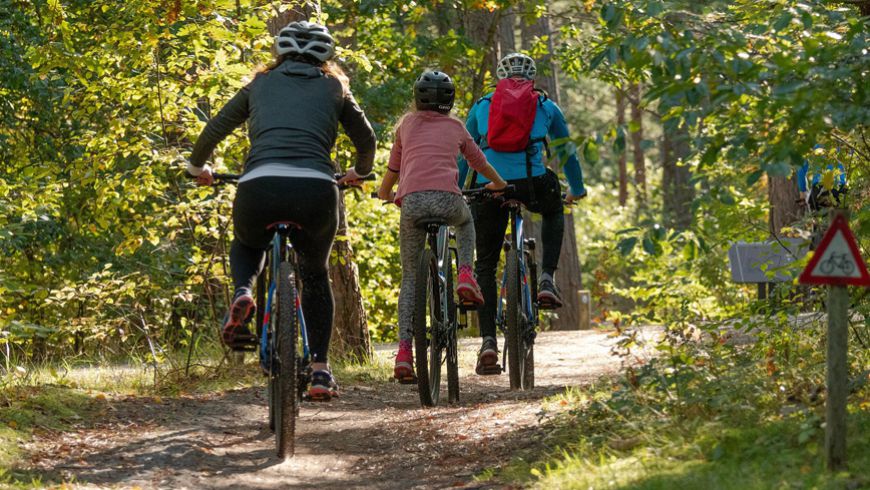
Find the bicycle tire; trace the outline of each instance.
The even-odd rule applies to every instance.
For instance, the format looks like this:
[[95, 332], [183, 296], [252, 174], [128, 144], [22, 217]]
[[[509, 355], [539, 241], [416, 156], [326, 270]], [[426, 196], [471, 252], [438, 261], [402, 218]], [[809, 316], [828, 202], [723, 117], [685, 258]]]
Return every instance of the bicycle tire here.
[[[534, 344], [529, 344], [524, 346], [525, 348], [525, 354], [521, 369], [522, 369], [522, 389], [529, 391], [534, 389], [535, 378], [534, 367]], [[527, 344], [524, 340], [523, 344]]]
[[834, 269], [835, 266], [833, 262], [829, 259], [828, 260], [822, 261], [820, 265], [820, 272], [823, 274], [828, 275], [832, 273]]
[[271, 432], [275, 433], [276, 421], [276, 410], [275, 401], [278, 397], [277, 392], [276, 394], [278, 384], [276, 379], [274, 379], [270, 376], [267, 391], [269, 414], [269, 428]]
[[840, 268], [846, 276], [851, 276], [854, 271], [855, 267], [853, 263], [846, 257], [844, 257]]
[[525, 355], [522, 365], [522, 390], [533, 390], [535, 381], [534, 364], [534, 342], [529, 342], [529, 338], [534, 339], [534, 330], [536, 327], [539, 313], [537, 307], [534, 303], [537, 297], [537, 268], [534, 255], [534, 250], [526, 250], [526, 263], [528, 267], [530, 281], [530, 295], [532, 303], [529, 307], [532, 312], [532, 318], [528, 318], [525, 325], [528, 333], [522, 337]]
[[440, 393], [440, 343], [438, 338], [437, 317], [434, 310], [434, 299], [438, 293], [435, 278], [432, 273], [434, 265], [434, 255], [430, 249], [426, 247], [421, 255], [416, 272], [416, 281], [414, 309], [414, 324], [415, 362], [419, 397], [423, 406], [434, 406], [438, 404]]
[[507, 277], [505, 310], [506, 332], [505, 346], [507, 351], [508, 371], [511, 390], [517, 390], [522, 388], [521, 370], [522, 356], [522, 333], [519, 308], [520, 302], [519, 264], [516, 250], [512, 248], [506, 252], [505, 271]]
[[278, 290], [277, 333], [277, 350], [279, 363], [278, 367], [276, 407], [276, 435], [277, 455], [280, 460], [293, 455], [295, 448], [295, 420], [298, 402], [296, 386], [297, 382], [297, 326], [295, 306], [295, 283], [291, 263], [282, 261], [279, 268]]
[[453, 275], [453, 257], [449, 250], [446, 259], [446, 291], [444, 291], [446, 299], [448, 315], [446, 333], [446, 363], [447, 373], [448, 403], [458, 403], [459, 399], [459, 374], [458, 357], [457, 334], [457, 306], [456, 304]]

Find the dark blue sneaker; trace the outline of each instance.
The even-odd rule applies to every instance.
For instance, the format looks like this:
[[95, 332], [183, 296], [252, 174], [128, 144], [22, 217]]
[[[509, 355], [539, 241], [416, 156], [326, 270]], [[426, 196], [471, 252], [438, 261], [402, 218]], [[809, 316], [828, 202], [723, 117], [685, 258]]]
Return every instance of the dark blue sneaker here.
[[337, 397], [339, 388], [334, 378], [330, 372], [326, 370], [318, 370], [312, 372], [311, 383], [308, 393], [310, 401], [330, 401], [333, 397]]
[[539, 309], [546, 310], [556, 309], [562, 307], [563, 305], [559, 292], [551, 279], [543, 279], [539, 282], [537, 300]]

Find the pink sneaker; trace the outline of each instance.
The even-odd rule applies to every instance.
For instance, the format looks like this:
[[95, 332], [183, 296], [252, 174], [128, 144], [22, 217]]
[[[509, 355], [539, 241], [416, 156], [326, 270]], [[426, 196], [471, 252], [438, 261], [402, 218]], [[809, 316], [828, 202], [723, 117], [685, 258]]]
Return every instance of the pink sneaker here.
[[464, 304], [476, 305], [480, 305], [484, 303], [484, 299], [481, 291], [469, 265], [460, 266], [459, 271], [457, 288], [457, 292], [460, 302]]
[[416, 384], [417, 381], [413, 367], [413, 357], [412, 344], [410, 340], [403, 341], [400, 341], [398, 354], [395, 361], [394, 376], [401, 384]]

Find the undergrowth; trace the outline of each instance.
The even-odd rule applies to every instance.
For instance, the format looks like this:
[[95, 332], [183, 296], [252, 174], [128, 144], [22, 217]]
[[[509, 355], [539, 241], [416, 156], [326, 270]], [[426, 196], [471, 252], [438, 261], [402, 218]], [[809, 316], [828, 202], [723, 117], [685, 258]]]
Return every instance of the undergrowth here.
[[824, 344], [821, 321], [798, 321], [773, 317], [765, 320], [776, 324], [741, 332], [731, 330], [718, 336], [707, 334], [674, 350], [663, 349], [658, 357], [641, 362], [631, 355], [621, 376], [588, 387], [571, 389], [544, 402], [542, 429], [545, 435], [538, 447], [516, 457], [502, 469], [487, 472], [479, 477], [539, 488], [737, 489], [798, 488], [866, 488], [870, 482], [870, 390], [867, 385], [868, 351], [858, 343], [850, 355], [851, 391], [848, 408], [848, 471], [832, 474], [825, 469], [824, 440]]

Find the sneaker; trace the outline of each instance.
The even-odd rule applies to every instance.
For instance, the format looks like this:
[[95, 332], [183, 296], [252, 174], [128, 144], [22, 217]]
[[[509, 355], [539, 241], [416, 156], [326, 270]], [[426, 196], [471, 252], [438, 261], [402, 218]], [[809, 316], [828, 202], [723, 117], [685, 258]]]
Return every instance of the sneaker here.
[[394, 378], [398, 380], [400, 384], [417, 384], [417, 379], [413, 367], [413, 357], [412, 344], [410, 340], [400, 341], [399, 347], [399, 351], [396, 357], [394, 371]]
[[311, 378], [311, 384], [308, 391], [309, 399], [313, 401], [330, 401], [333, 397], [337, 397], [339, 393], [339, 388], [332, 374], [327, 370], [317, 370], [312, 373]]
[[247, 324], [251, 318], [255, 310], [255, 305], [251, 292], [245, 289], [241, 289], [236, 292], [229, 312], [225, 319], [221, 334], [221, 338], [224, 344], [231, 348], [235, 348], [244, 346], [256, 341], [256, 337], [249, 332]]
[[484, 337], [478, 357], [476, 368], [475, 370], [478, 375], [496, 375], [502, 372], [501, 367], [498, 362], [499, 356], [497, 346], [497, 340], [493, 337]]
[[537, 302], [540, 309], [553, 309], [560, 308], [563, 304], [557, 289], [551, 279], [542, 279], [539, 283], [538, 289]]
[[480, 305], [484, 303], [484, 299], [481, 291], [472, 271], [470, 266], [464, 265], [459, 268], [457, 291], [460, 303], [468, 305]]

